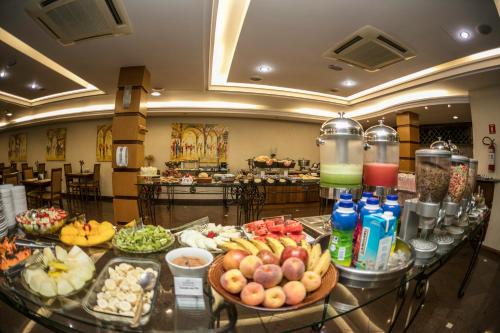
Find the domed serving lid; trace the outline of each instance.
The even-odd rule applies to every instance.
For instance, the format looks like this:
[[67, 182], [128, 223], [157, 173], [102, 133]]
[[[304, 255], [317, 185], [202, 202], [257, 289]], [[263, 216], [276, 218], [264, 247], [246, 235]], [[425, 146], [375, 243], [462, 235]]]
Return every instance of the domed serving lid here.
[[469, 160], [470, 161], [468, 157], [462, 155], [458, 155], [454, 154], [451, 157], [451, 161], [465, 164], [469, 164]]
[[438, 137], [438, 140], [431, 143], [430, 148], [430, 149], [445, 150], [450, 150], [449, 147], [448, 142], [441, 140], [441, 137]]
[[456, 155], [460, 154], [460, 150], [459, 149], [456, 145], [451, 142], [451, 140], [448, 140], [448, 143], [449, 149], [452, 153], [453, 154], [458, 154]]
[[371, 144], [377, 142], [399, 142], [399, 136], [396, 130], [388, 126], [383, 123], [383, 119], [380, 119], [378, 125], [375, 125], [369, 128], [365, 131], [365, 139], [368, 144]]
[[320, 138], [326, 138], [336, 136], [344, 136], [346, 135], [363, 137], [363, 129], [360, 123], [352, 119], [344, 117], [344, 112], [339, 113], [339, 117], [331, 119], [323, 123], [320, 130]]

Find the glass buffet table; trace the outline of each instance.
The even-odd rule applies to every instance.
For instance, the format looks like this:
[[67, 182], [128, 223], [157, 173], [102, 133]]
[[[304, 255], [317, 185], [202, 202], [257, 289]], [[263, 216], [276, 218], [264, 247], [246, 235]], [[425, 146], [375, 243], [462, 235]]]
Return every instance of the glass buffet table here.
[[[228, 331], [247, 332], [320, 331], [333, 331], [345, 329], [367, 331], [382, 331], [405, 330], [410, 326], [425, 302], [425, 297], [430, 286], [429, 280], [430, 276], [448, 262], [466, 243], [473, 244], [474, 252], [457, 296], [462, 297], [474, 267], [484, 236], [486, 215], [467, 227], [461, 239], [456, 240], [449, 252], [415, 264], [399, 281], [386, 286], [374, 289], [353, 288], [343, 283], [341, 278], [337, 285], [326, 299], [304, 309], [281, 313], [253, 310], [227, 303], [205, 283], [204, 290], [204, 297], [196, 298], [175, 297], [173, 290], [173, 278], [164, 260], [165, 252], [140, 256], [158, 260], [161, 264], [160, 283], [156, 302], [153, 307], [150, 321], [144, 326], [136, 329], [99, 320], [84, 311], [81, 305], [82, 300], [91, 284], [77, 294], [70, 297], [60, 297], [44, 300], [29, 293], [22, 284], [19, 276], [11, 278], [0, 276], [0, 300], [29, 318], [54, 331], [61, 332], [139, 331], [152, 332], [224, 332]], [[86, 249], [96, 263], [96, 276], [109, 260], [116, 257], [131, 257], [138, 256], [120, 252], [108, 245]], [[321, 225], [326, 217], [303, 218], [310, 223]], [[317, 237], [321, 234], [320, 227], [317, 227]]]

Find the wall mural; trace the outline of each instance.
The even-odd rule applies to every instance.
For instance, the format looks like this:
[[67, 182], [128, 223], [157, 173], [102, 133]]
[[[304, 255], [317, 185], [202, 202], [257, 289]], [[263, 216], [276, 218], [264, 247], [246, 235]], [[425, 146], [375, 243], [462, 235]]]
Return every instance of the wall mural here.
[[96, 154], [96, 160], [99, 162], [112, 162], [112, 125], [98, 125], [97, 128]]
[[214, 163], [227, 162], [228, 128], [221, 125], [213, 124], [200, 124], [178, 123], [172, 123], [171, 148], [170, 159], [174, 161], [181, 161], [198, 160], [205, 163]]
[[46, 150], [46, 161], [65, 161], [66, 139], [66, 128], [60, 128], [56, 129], [47, 129], [47, 138], [48, 140]]
[[23, 162], [27, 160], [27, 133], [22, 133], [20, 134], [14, 134], [9, 137], [9, 144], [8, 151], [9, 161]]

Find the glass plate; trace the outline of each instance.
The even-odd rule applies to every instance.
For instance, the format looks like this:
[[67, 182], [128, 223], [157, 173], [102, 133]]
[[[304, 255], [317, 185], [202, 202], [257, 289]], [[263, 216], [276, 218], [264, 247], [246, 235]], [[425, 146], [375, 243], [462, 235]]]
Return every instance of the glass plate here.
[[135, 254], [146, 254], [159, 252], [163, 251], [167, 249], [173, 245], [175, 241], [175, 237], [171, 232], [167, 230], [170, 236], [170, 241], [162, 247], [161, 248], [145, 250], [133, 250], [121, 248], [121, 247], [117, 245], [116, 240], [118, 233], [116, 233], [112, 240], [112, 243], [113, 247], [123, 252]]

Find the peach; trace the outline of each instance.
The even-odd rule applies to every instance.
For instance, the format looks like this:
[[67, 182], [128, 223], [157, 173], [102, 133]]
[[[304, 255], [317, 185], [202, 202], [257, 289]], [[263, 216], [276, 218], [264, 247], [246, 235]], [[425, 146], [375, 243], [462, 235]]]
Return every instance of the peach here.
[[245, 257], [241, 260], [239, 269], [244, 276], [249, 279], [253, 278], [254, 273], [257, 268], [263, 265], [263, 263], [261, 259], [255, 255], [250, 255]]
[[250, 282], [244, 287], [243, 288], [240, 295], [242, 302], [248, 305], [255, 306], [259, 305], [260, 304], [264, 301], [265, 296], [265, 292], [264, 288], [261, 284], [254, 282]]
[[263, 306], [269, 308], [278, 308], [282, 306], [285, 302], [286, 298], [286, 296], [282, 288], [282, 287], [277, 286], [272, 288], [265, 290], [265, 297], [263, 302]]
[[240, 293], [243, 288], [247, 283], [246, 279], [241, 272], [237, 269], [231, 269], [223, 274], [220, 279], [220, 283], [225, 290], [233, 294]]
[[279, 284], [283, 277], [282, 271], [279, 265], [272, 264], [266, 264], [268, 265], [263, 265], [257, 268], [254, 273], [253, 278], [254, 281], [260, 284], [267, 289], [275, 286]]
[[311, 271], [306, 271], [303, 276], [301, 280], [301, 281], [305, 288], [307, 292], [311, 292], [319, 288], [321, 284], [321, 277], [318, 273]]
[[283, 292], [285, 293], [286, 299], [285, 298], [285, 303], [289, 305], [294, 305], [298, 304], [303, 301], [306, 296], [306, 289], [304, 285], [299, 281], [291, 281], [289, 282], [283, 286]]
[[305, 270], [305, 266], [302, 260], [299, 259], [295, 257], [290, 257], [284, 261], [281, 267], [283, 272], [283, 275], [290, 281], [297, 281], [301, 279], [303, 275]]
[[231, 250], [226, 253], [223, 259], [223, 267], [225, 271], [227, 271], [231, 269], [239, 269], [239, 266], [241, 262], [244, 257], [248, 256], [248, 253], [245, 251], [237, 249], [233, 250]]

